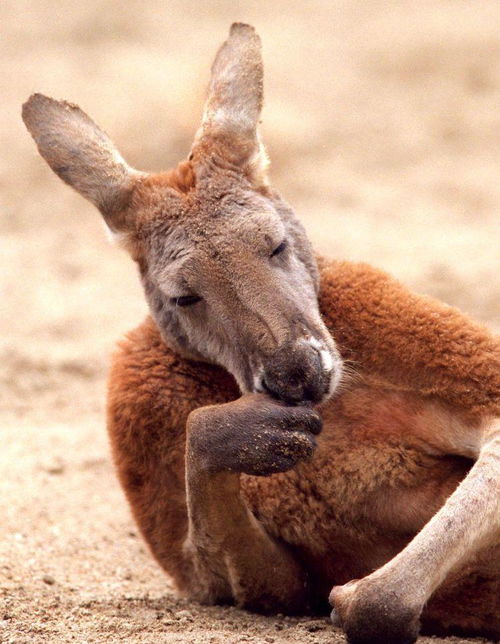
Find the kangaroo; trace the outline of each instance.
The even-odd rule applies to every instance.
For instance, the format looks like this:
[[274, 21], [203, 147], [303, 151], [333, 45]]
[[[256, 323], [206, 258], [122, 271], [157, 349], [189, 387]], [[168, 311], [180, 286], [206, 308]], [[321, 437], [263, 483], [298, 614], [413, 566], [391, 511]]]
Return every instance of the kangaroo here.
[[344, 629], [351, 644], [415, 642], [421, 626], [429, 632], [459, 632], [496, 637], [500, 635], [498, 595], [500, 510], [500, 341], [453, 308], [410, 292], [387, 275], [367, 265], [316, 258], [297, 216], [268, 183], [266, 155], [257, 130], [263, 99], [263, 71], [260, 40], [250, 25], [234, 24], [214, 60], [203, 119], [188, 158], [168, 173], [148, 174], [129, 168], [105, 133], [77, 106], [36, 94], [23, 106], [23, 118], [48, 166], [100, 210], [109, 229], [136, 262], [152, 315], [122, 341], [111, 365], [108, 396], [108, 427], [116, 469], [135, 519], [154, 556], [184, 594], [203, 603], [231, 603], [258, 612], [304, 613], [328, 610], [328, 596], [334, 622]]

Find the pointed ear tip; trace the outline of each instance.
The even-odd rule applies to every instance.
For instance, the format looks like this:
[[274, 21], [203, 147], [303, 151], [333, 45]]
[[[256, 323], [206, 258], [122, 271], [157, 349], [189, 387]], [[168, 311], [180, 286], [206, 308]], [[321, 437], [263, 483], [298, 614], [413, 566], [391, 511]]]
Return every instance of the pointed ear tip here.
[[29, 118], [35, 108], [36, 108], [40, 101], [40, 97], [45, 98], [43, 95], [36, 93], [30, 96], [22, 105], [22, 117], [25, 123]]
[[25, 125], [33, 137], [40, 127], [44, 127], [50, 124], [54, 125], [69, 117], [72, 120], [77, 120], [91, 123], [95, 126], [91, 120], [81, 109], [78, 105], [64, 100], [59, 100], [52, 98], [40, 93], [36, 93], [31, 95], [27, 101], [22, 106], [22, 118]]
[[238, 22], [233, 22], [230, 28], [230, 36], [241, 35], [253, 38], [260, 39], [254, 27], [246, 23]]
[[254, 27], [247, 23], [239, 22], [235, 22], [231, 24], [230, 29], [230, 33], [247, 30], [253, 32], [255, 31]]
[[43, 110], [56, 106], [60, 106], [60, 102], [54, 99], [39, 93], [33, 93], [22, 106], [22, 116], [23, 120], [27, 126], [31, 123], [33, 118]]
[[22, 106], [22, 112], [27, 114], [34, 110], [55, 108], [57, 110], [63, 109], [73, 111], [81, 111], [78, 105], [64, 100], [58, 100], [40, 93], [33, 93]]
[[51, 103], [57, 103], [57, 101], [43, 94], [39, 93], [33, 93], [23, 105], [23, 111], [25, 108], [27, 109]]

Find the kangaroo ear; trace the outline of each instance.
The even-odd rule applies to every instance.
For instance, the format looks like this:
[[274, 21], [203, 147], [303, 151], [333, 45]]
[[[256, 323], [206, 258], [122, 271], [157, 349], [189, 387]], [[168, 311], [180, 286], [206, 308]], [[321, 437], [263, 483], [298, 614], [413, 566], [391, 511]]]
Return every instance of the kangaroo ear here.
[[22, 116], [25, 124], [35, 141], [41, 155], [58, 176], [96, 206], [101, 211], [108, 226], [114, 231], [126, 231], [129, 227], [126, 218], [126, 210], [135, 180], [143, 175], [128, 166], [105, 133], [77, 106], [64, 101], [58, 101], [36, 93], [23, 105]]
[[268, 161], [258, 135], [258, 126], [263, 100], [263, 66], [261, 50], [261, 41], [252, 26], [235, 22], [231, 27], [229, 37], [220, 48], [212, 65], [211, 78], [201, 127], [195, 142], [194, 153], [199, 143], [202, 153], [209, 154], [214, 142], [222, 146], [224, 155], [230, 163], [247, 166], [253, 166], [254, 171], [263, 171]]

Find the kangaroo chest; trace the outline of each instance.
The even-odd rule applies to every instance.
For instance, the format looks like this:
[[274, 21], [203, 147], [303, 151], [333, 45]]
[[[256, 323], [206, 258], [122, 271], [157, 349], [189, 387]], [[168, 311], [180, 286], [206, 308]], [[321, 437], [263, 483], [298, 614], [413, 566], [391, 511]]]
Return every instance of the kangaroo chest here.
[[363, 576], [381, 565], [400, 551], [442, 505], [470, 467], [470, 460], [435, 452], [420, 437], [417, 429], [421, 415], [417, 402], [407, 395], [389, 391], [385, 397], [363, 385], [334, 401], [323, 410], [324, 426], [313, 458], [288, 472], [267, 477], [242, 476], [242, 490], [252, 510], [273, 537], [287, 543], [306, 563], [317, 582], [326, 586]]

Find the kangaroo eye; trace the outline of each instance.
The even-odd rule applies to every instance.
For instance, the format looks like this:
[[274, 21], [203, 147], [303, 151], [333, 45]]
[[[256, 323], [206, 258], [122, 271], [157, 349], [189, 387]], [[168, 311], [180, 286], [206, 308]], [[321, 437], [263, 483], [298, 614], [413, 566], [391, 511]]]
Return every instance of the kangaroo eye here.
[[287, 244], [286, 240], [284, 240], [275, 248], [271, 254], [271, 257], [273, 257], [280, 254], [287, 248]]
[[193, 305], [199, 302], [202, 298], [198, 296], [194, 295], [185, 295], [187, 296], [182, 296], [171, 298], [171, 302], [177, 306], [184, 307]]

